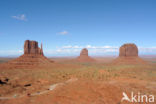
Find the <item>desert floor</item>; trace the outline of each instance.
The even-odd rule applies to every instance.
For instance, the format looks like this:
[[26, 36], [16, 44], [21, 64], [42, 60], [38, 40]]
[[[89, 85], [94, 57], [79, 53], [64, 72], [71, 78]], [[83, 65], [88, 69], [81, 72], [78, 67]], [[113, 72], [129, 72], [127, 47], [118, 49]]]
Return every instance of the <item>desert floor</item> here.
[[[91, 63], [80, 63], [72, 61], [72, 58], [65, 58], [50, 58], [56, 62], [54, 64], [48, 65], [32, 68], [8, 68], [1, 67], [2, 63], [12, 59], [0, 58], [0, 77], [9, 79], [6, 84], [0, 84], [0, 104], [133, 104], [126, 101], [121, 101], [123, 92], [127, 93], [130, 97], [131, 91], [138, 95], [138, 91], [142, 95], [146, 94], [147, 95], [152, 95], [156, 96], [156, 58], [150, 57], [146, 57], [143, 59], [147, 61], [147, 64], [131, 64], [121, 65], [109, 64], [115, 58], [111, 57], [104, 57], [102, 58], [96, 57], [97, 62]], [[155, 103], [150, 104], [156, 104], [156, 100]], [[144, 102], [140, 104], [145, 104]]]

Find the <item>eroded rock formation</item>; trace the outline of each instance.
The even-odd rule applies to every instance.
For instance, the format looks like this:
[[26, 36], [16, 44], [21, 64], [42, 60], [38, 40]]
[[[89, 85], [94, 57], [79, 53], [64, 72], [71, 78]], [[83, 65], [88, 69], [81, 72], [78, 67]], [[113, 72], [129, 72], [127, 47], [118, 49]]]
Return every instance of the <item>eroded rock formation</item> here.
[[84, 50], [83, 48], [80, 54], [80, 56], [84, 57], [82, 56], [88, 56], [88, 51], [85, 47]]
[[119, 57], [115, 59], [112, 63], [115, 64], [140, 64], [147, 63], [145, 61], [138, 56], [138, 49], [136, 45], [132, 43], [127, 43], [129, 44], [125, 44], [120, 47], [119, 52]]
[[80, 52], [80, 55], [77, 59], [77, 61], [82, 62], [95, 62], [95, 60], [89, 56], [88, 55], [88, 49], [85, 48], [81, 50], [83, 51]]
[[41, 43], [41, 48], [38, 47], [38, 43], [39, 42], [35, 41], [26, 40], [24, 44], [24, 54], [38, 54], [43, 55], [43, 52], [42, 45]]
[[16, 67], [24, 68], [28, 68], [29, 65], [31, 69], [33, 65], [35, 67], [38, 66], [47, 65], [53, 62], [53, 61], [48, 59], [48, 58], [44, 56], [43, 52], [42, 43], [41, 45], [41, 49], [38, 45], [38, 43], [39, 42], [35, 41], [26, 40], [24, 44], [24, 54], [17, 58], [8, 62], [7, 65], [11, 67], [15, 67], [18, 68]]
[[133, 56], [134, 57], [138, 57], [138, 49], [136, 45], [134, 44], [125, 44], [121, 46], [119, 50], [119, 56], [122, 57], [129, 57]]

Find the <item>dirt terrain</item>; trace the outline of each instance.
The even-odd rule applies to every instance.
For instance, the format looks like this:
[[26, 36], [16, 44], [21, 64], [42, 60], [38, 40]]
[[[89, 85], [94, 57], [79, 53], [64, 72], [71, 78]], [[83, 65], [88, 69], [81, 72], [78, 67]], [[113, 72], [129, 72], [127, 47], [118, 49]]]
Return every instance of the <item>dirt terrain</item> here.
[[[148, 57], [148, 64], [140, 64], [114, 65], [110, 64], [112, 58], [106, 62], [108, 58], [94, 58], [102, 62], [90, 63], [83, 63], [70, 61], [70, 58], [67, 58], [69, 62], [64, 62], [65, 58], [53, 59], [53, 61], [58, 61], [54, 64], [44, 66], [40, 66], [32, 69], [31, 68], [19, 69], [17, 68], [7, 69], [6, 66], [4, 70], [3, 65], [4, 64], [0, 64], [0, 70], [1, 82], [7, 82], [0, 85], [0, 104], [41, 104], [132, 104], [126, 101], [121, 102], [121, 98], [123, 97], [122, 93], [125, 92], [129, 95], [133, 90], [136, 94], [139, 92], [143, 94], [152, 94], [156, 97], [156, 64], [153, 58], [150, 60]], [[5, 80], [8, 79], [8, 81]]]

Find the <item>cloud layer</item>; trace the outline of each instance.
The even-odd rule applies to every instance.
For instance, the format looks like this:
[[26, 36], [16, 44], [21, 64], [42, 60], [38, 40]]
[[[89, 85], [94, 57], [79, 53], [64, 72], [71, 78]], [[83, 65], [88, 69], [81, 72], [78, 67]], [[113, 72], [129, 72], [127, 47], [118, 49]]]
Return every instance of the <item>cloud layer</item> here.
[[[52, 50], [45, 49], [44, 51], [45, 55], [53, 56], [57, 55], [55, 56], [68, 56], [77, 55], [75, 56], [79, 55], [79, 54], [82, 49], [83, 48], [87, 48], [89, 50], [89, 54], [92, 55], [118, 55], [119, 51], [119, 47], [117, 46], [96, 46], [88, 45], [84, 46], [74, 45], [66, 45], [68, 46], [57, 47], [56, 49]], [[139, 54], [156, 54], [156, 47], [139, 47]], [[0, 50], [0, 56], [15, 55], [19, 55], [23, 54], [23, 50], [8, 50], [4, 51]]]
[[87, 48], [89, 50], [89, 54], [94, 55], [103, 55], [107, 53], [117, 53], [118, 51], [118, 47], [110, 46], [95, 46], [89, 45], [83, 46], [73, 45], [75, 46], [69, 45], [66, 46], [58, 47], [59, 48], [55, 51], [59, 54], [66, 54], [64, 53], [74, 55], [76, 55], [74, 54], [78, 55], [82, 49], [83, 48]]
[[[88, 45], [84, 46], [72, 45], [66, 45], [68, 46], [57, 47], [57, 49], [55, 50], [50, 50], [52, 51], [49, 50], [45, 51], [45, 54], [47, 54], [51, 55], [49, 54], [53, 55], [51, 54], [56, 55], [79, 55], [79, 54], [82, 49], [83, 48], [87, 48], [89, 50], [89, 54], [92, 55], [118, 55], [119, 51], [119, 47], [117, 46], [107, 46], [109, 45], [103, 46], [96, 46]], [[156, 54], [156, 47], [138, 47], [139, 50], [139, 54]]]

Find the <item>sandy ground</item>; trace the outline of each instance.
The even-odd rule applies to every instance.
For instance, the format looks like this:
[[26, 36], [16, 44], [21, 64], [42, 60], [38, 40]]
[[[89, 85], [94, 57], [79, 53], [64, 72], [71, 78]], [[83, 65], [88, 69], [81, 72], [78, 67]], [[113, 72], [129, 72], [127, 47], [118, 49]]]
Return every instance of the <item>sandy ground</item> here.
[[[73, 61], [73, 58], [68, 58], [66, 61], [66, 58], [52, 59], [56, 62], [51, 65], [47, 65], [34, 68], [33, 69], [29, 68], [20, 69], [16, 68], [7, 69], [5, 66], [5, 69], [1, 63], [0, 66], [0, 77], [7, 78], [9, 79], [7, 84], [0, 84], [0, 104], [132, 104], [132, 102], [125, 101], [121, 101], [124, 92], [130, 97], [132, 92], [137, 95], [139, 92], [141, 96], [145, 94], [148, 95], [152, 95], [156, 96], [156, 58], [146, 58], [149, 64], [139, 64], [135, 65], [131, 64], [121, 65], [116, 65], [108, 64], [115, 58], [110, 58], [94, 58], [98, 61], [94, 63], [78, 63]], [[154, 103], [148, 103], [147, 104], [156, 104]], [[7, 99], [1, 99], [3, 98], [9, 98]], [[135, 104], [139, 104], [139, 102]], [[140, 103], [145, 104], [145, 103]]]

